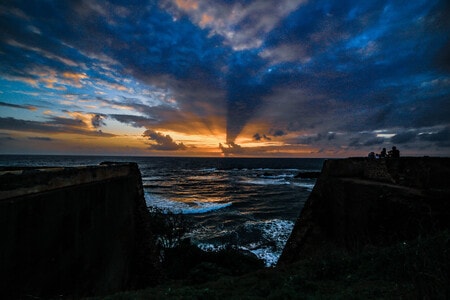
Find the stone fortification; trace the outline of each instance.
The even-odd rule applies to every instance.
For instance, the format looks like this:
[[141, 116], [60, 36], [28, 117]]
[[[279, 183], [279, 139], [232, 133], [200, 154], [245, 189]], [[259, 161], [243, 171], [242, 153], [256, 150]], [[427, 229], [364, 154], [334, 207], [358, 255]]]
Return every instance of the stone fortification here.
[[321, 249], [338, 246], [353, 250], [372, 245], [386, 245], [399, 241], [405, 241], [429, 232], [450, 227], [450, 158], [432, 158], [424, 157], [422, 158], [376, 159], [356, 158], [332, 160], [325, 161], [321, 174], [297, 221], [280, 259], [280, 265], [319, 253]]
[[100, 295], [149, 284], [156, 265], [151, 258], [151, 235], [147, 227], [149, 214], [144, 201], [140, 171], [135, 163], [116, 164], [108, 163], [104, 165], [73, 168], [0, 168], [0, 235], [2, 240], [0, 250], [0, 295], [6, 298], [71, 296]]

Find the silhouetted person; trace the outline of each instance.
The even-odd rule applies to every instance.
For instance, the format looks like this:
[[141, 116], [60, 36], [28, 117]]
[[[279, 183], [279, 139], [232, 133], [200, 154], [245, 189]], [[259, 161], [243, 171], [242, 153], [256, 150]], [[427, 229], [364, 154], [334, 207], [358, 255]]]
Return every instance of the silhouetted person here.
[[395, 158], [399, 158], [400, 156], [400, 151], [394, 146], [393, 145], [392, 150], [389, 151], [390, 157]]
[[375, 159], [375, 153], [373, 152], [371, 152], [368, 154], [368, 158], [373, 159]]
[[380, 158], [385, 158], [387, 155], [386, 148], [383, 148], [380, 154]]

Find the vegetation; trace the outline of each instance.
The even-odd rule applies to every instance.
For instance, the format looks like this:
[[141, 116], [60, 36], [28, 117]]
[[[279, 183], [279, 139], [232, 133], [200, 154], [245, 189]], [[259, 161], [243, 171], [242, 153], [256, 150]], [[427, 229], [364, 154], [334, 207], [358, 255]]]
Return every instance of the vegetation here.
[[190, 225], [183, 214], [179, 214], [153, 207], [150, 207], [151, 219], [151, 227], [153, 232], [155, 246], [159, 255], [159, 261], [161, 265], [161, 270], [160, 281], [175, 280], [183, 280], [189, 283], [202, 283], [218, 278], [223, 275], [235, 276], [240, 275], [263, 268], [264, 264], [261, 260], [257, 259], [253, 254], [244, 252], [231, 247], [217, 252], [204, 251], [193, 245], [189, 239], [185, 238], [185, 234], [189, 231]]
[[229, 249], [225, 252], [216, 254], [206, 253], [201, 254], [188, 243], [181, 243], [176, 250], [167, 252], [167, 274], [171, 275], [164, 284], [142, 290], [119, 293], [105, 298], [108, 299], [315, 299], [417, 299], [450, 299], [450, 232], [445, 231], [427, 236], [422, 236], [413, 241], [399, 243], [390, 247], [365, 249], [357, 253], [350, 253], [339, 249], [329, 250], [326, 254], [304, 259], [286, 267], [263, 269], [251, 263], [251, 258]]
[[176, 248], [178, 246], [183, 242], [184, 235], [188, 232], [190, 226], [183, 214], [179, 213], [174, 213], [168, 210], [164, 210], [156, 207], [149, 207], [150, 215], [149, 222], [150, 220], [150, 226], [154, 239], [155, 246], [158, 250], [160, 257], [160, 262], [164, 262], [165, 258], [165, 253], [170, 249]]

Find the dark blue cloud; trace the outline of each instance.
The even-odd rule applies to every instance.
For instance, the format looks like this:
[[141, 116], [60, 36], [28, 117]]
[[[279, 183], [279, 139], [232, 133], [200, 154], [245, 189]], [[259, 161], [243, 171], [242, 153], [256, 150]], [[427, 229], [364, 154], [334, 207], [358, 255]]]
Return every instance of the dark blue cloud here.
[[[89, 125], [95, 128], [106, 125], [107, 118], [137, 127], [183, 130], [192, 118], [204, 124], [205, 128], [214, 128], [218, 119], [225, 118], [228, 148], [223, 151], [242, 151], [235, 141], [248, 123], [255, 121], [269, 124], [252, 138], [262, 141], [264, 137], [291, 138], [294, 142], [307, 144], [336, 143], [358, 147], [370, 147], [386, 141], [374, 135], [362, 133], [386, 129], [395, 134], [391, 141], [403, 144], [431, 142], [445, 148], [446, 131], [420, 135], [420, 128], [444, 128], [450, 124], [450, 12], [448, 1], [431, 0], [403, 1], [338, 1], [324, 0], [303, 2], [283, 1], [285, 5], [292, 5], [292, 10], [275, 11], [261, 1], [222, 1], [202, 2], [195, 12], [177, 10], [175, 1], [21, 1], [17, 0], [0, 4], [0, 75], [4, 80], [25, 82], [41, 92], [46, 88], [57, 89], [62, 97], [79, 100], [72, 104], [72, 110], [81, 111], [82, 104], [93, 99], [109, 107], [126, 106], [137, 115], [89, 110], [92, 117]], [[34, 126], [38, 132], [76, 130], [84, 131], [80, 120], [57, 117], [31, 121], [1, 115], [3, 128], [10, 128], [9, 122], [27, 130]], [[30, 110], [40, 108], [36, 103], [26, 102], [17, 103], [1, 98], [0, 107]], [[120, 91], [128, 89], [134, 98], [112, 93], [106, 96], [95, 94], [103, 91], [100, 87]], [[244, 17], [232, 23], [231, 12], [238, 4]], [[156, 99], [143, 95], [145, 89], [158, 90], [162, 96]], [[198, 17], [205, 13], [211, 13], [209, 24], [200, 24]], [[158, 148], [167, 144], [155, 142]], [[125, 84], [132, 79], [135, 85]]]
[[226, 78], [227, 100], [227, 142], [233, 142], [246, 124], [251, 118], [262, 103], [261, 98], [268, 95], [271, 91], [271, 85], [267, 83], [263, 75], [262, 70], [265, 66], [265, 62], [253, 51], [242, 51], [232, 56], [229, 66], [229, 70]]
[[273, 136], [277, 137], [285, 135], [286, 134], [282, 131], [284, 130], [279, 130], [278, 128], [277, 130], [273, 130]]
[[415, 131], [405, 131], [407, 132], [402, 132], [397, 134], [391, 138], [392, 143], [397, 144], [403, 144], [407, 143], [412, 142], [417, 138], [417, 132]]
[[11, 117], [3, 118], [5, 117], [0, 117], [0, 129], [9, 130], [16, 130], [28, 132], [49, 133], [59, 133], [78, 134], [90, 136], [112, 137], [116, 135], [109, 133], [104, 133], [101, 131], [97, 131], [89, 130], [86, 125], [80, 120], [76, 119], [72, 119], [57, 117], [51, 117], [50, 120], [44, 121], [35, 121], [18, 119]]
[[186, 150], [186, 146], [182, 143], [176, 143], [169, 135], [165, 135], [159, 132], [155, 131], [150, 129], [145, 131], [143, 135], [149, 139], [151, 141], [155, 143], [149, 145], [149, 149], [154, 150], [165, 151], [169, 151]]
[[[216, 38], [207, 38], [207, 31], [201, 31], [186, 19], [183, 19], [173, 22], [172, 17], [166, 13], [158, 11], [152, 11], [152, 12], [142, 16], [133, 24], [124, 28], [120, 33], [123, 40], [128, 46], [121, 49], [117, 49], [113, 56], [121, 59], [121, 62], [133, 68], [136, 74], [146, 77], [150, 75], [161, 74], [170, 74], [176, 78], [198, 78], [207, 81], [217, 76], [216, 71], [224, 64], [222, 57], [224, 50], [217, 47], [220, 43], [220, 39]], [[136, 33], [136, 28], [140, 29]]]
[[30, 105], [21, 105], [12, 103], [8, 103], [2, 102], [0, 100], [0, 106], [16, 108], [31, 110], [35, 110], [38, 109], [34, 106]]
[[156, 121], [154, 119], [150, 119], [146, 117], [132, 115], [114, 114], [110, 114], [109, 117], [118, 121], [129, 125], [138, 128], [145, 127], [150, 125]]
[[28, 137], [29, 140], [35, 140], [39, 141], [50, 142], [54, 140], [54, 139], [47, 137], [41, 137], [38, 136], [34, 137]]
[[437, 131], [438, 132], [423, 133], [418, 136], [420, 140], [436, 143], [437, 146], [444, 147], [450, 147], [450, 127], [446, 127], [441, 130]]
[[[426, 126], [449, 123], [447, 99], [450, 91], [448, 83], [448, 74], [435, 66], [436, 57], [442, 56], [442, 48], [448, 47], [449, 33], [443, 29], [448, 27], [448, 21], [444, 21], [439, 11], [442, 7], [442, 2], [417, 1], [406, 4], [395, 1], [360, 2], [348, 1], [343, 2], [321, 1], [313, 1], [301, 7], [284, 20], [283, 24], [273, 31], [266, 42], [265, 47], [283, 50], [289, 49], [286, 45], [297, 48], [300, 53], [297, 61], [291, 61], [289, 66], [278, 64], [280, 72], [272, 75], [274, 81], [287, 86], [298, 85], [309, 89], [311, 93], [326, 94], [328, 98], [336, 99], [343, 105], [347, 104], [358, 115], [363, 112], [361, 119], [347, 122], [342, 129], [356, 131], [394, 126]], [[430, 87], [426, 92], [418, 86], [437, 77], [447, 78], [446, 83], [439, 87]], [[444, 57], [439, 60], [446, 64]], [[302, 57], [310, 58], [305, 62]]]
[[253, 139], [257, 141], [270, 141], [271, 139], [270, 137], [265, 134], [261, 134], [257, 133], [253, 135]]
[[[50, 65], [61, 70], [74, 69], [80, 66], [71, 66], [55, 60], [52, 54], [57, 53], [61, 57], [67, 57], [76, 62], [86, 60], [74, 47], [88, 56], [105, 55], [117, 61], [134, 75], [145, 79], [154, 75], [169, 74], [177, 78], [198, 78], [205, 81], [217, 78], [216, 72], [223, 64], [224, 47], [218, 47], [221, 43], [221, 39], [217, 37], [209, 38], [207, 32], [198, 28], [185, 18], [174, 22], [172, 17], [155, 5], [122, 3], [127, 6], [119, 6], [119, 0], [114, 5], [110, 2], [100, 3], [85, 1], [56, 1], [52, 2], [15, 3], [21, 9], [26, 17], [33, 21], [28, 22], [19, 17], [11, 15], [4, 19], [1, 24], [3, 29], [1, 37], [3, 41], [13, 40], [27, 47], [3, 44], [1, 50], [9, 53], [5, 57], [21, 64], [2, 64], [10, 68], [3, 72], [14, 73], [21, 73], [32, 65]], [[31, 26], [40, 32], [39, 34], [29, 29]], [[120, 16], [120, 8], [124, 11]]]

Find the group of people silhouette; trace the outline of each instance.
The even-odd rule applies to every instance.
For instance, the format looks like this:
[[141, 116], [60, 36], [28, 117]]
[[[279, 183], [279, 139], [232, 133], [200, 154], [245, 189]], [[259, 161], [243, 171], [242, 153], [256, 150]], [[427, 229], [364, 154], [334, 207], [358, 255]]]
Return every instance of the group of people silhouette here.
[[383, 148], [381, 152], [378, 154], [379, 153], [370, 152], [368, 155], [369, 158], [377, 159], [378, 158], [399, 158], [400, 156], [400, 151], [395, 147], [397, 146], [393, 146], [392, 149], [387, 152], [386, 148]]

